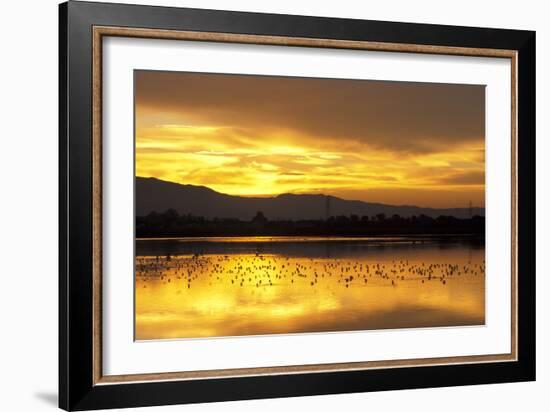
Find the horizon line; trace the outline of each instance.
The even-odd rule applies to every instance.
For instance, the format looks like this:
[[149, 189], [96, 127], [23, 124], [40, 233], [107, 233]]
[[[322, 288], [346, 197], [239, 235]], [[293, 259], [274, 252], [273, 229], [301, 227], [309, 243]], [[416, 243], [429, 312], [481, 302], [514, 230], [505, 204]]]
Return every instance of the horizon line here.
[[357, 199], [348, 199], [332, 195], [316, 193], [297, 193], [287, 192], [278, 194], [258, 195], [237, 195], [221, 192], [204, 185], [200, 185], [188, 183], [183, 183], [167, 180], [152, 176], [144, 176], [134, 175], [134, 178], [153, 179], [168, 183], [176, 184], [182, 186], [189, 186], [205, 188], [219, 194], [229, 196], [245, 198], [251, 198], [274, 199], [280, 196], [286, 195], [303, 196], [319, 196], [329, 198], [333, 198], [345, 201], [359, 202], [373, 204], [398, 207], [412, 207], [422, 209], [444, 210], [449, 209], [467, 209], [470, 207], [473, 209], [481, 209], [485, 210], [485, 206], [477, 206], [475, 205], [463, 207], [444, 207], [422, 206], [407, 204], [394, 204], [361, 200]]

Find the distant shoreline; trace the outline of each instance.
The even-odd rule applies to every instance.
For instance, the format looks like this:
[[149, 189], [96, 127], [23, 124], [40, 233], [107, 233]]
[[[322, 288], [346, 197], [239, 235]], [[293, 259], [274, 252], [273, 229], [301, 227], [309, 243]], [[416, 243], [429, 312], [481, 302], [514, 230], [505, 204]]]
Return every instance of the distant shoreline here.
[[251, 237], [267, 237], [310, 238], [320, 238], [328, 241], [331, 238], [346, 238], [350, 240], [366, 238], [373, 238], [396, 237], [402, 236], [405, 237], [417, 237], [420, 239], [423, 237], [429, 237], [442, 239], [451, 238], [466, 238], [485, 239], [485, 233], [468, 233], [464, 232], [448, 233], [431, 233], [420, 232], [416, 233], [388, 233], [366, 234], [332, 234], [330, 235], [322, 234], [260, 234], [256, 233], [250, 234], [237, 233], [233, 234], [218, 234], [198, 235], [189, 233], [169, 234], [158, 234], [154, 236], [148, 236], [144, 234], [136, 234], [135, 240], [173, 240], [193, 238], [228, 238]]
[[226, 237], [255, 236], [324, 237], [338, 236], [351, 237], [401, 236], [466, 236], [485, 237], [485, 217], [475, 216], [468, 219], [461, 219], [449, 216], [441, 216], [435, 219], [425, 216], [402, 218], [396, 215], [389, 218], [381, 216], [375, 219], [361, 219], [354, 216], [348, 217], [344, 216], [332, 217], [326, 220], [270, 221], [262, 216], [257, 217], [251, 221], [242, 221], [234, 219], [218, 219], [208, 220], [202, 217], [192, 216], [182, 216], [170, 211], [161, 214], [155, 213], [136, 218], [135, 235], [137, 239], [148, 238]]
[[269, 235], [249, 236], [244, 235], [222, 236], [191, 236], [169, 237], [141, 237], [135, 239], [141, 241], [175, 241], [196, 242], [237, 243], [242, 242], [249, 243], [253, 242], [260, 243], [271, 243], [275, 242], [279, 243], [322, 242], [362, 242], [366, 241], [381, 242], [392, 242], [415, 241], [420, 243], [434, 241], [440, 242], [461, 240], [468, 241], [483, 241], [486, 236], [477, 234], [424, 234], [407, 235], [409, 234], [400, 235], [346, 236], [335, 235], [333, 236], [302, 236], [298, 235], [294, 236], [288, 236], [284, 235], [278, 236]]

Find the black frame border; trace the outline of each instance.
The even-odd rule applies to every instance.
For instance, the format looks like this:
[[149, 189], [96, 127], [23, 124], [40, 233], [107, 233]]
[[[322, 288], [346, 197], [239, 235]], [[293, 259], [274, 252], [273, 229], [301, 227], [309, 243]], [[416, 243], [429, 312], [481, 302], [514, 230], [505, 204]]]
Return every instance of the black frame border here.
[[[535, 380], [535, 95], [535, 32], [528, 31], [296, 16], [178, 8], [69, 1], [59, 6], [59, 407], [66, 410], [83, 410], [314, 395], [526, 381]], [[106, 26], [312, 38], [512, 50], [517, 51], [517, 171], [518, 179], [517, 202], [518, 261], [517, 272], [518, 361], [489, 363], [407, 367], [340, 372], [303, 373], [252, 377], [240, 377], [176, 381], [94, 385], [93, 374], [92, 209], [92, 26]]]

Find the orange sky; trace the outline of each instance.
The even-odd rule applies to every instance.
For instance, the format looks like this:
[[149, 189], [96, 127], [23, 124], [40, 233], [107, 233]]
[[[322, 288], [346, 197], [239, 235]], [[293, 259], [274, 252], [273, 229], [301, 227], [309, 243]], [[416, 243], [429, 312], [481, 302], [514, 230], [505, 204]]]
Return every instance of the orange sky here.
[[145, 71], [135, 71], [136, 130], [136, 175], [188, 184], [203, 185], [223, 193], [248, 196], [271, 196], [283, 193], [319, 193], [364, 201], [437, 207], [467, 207], [470, 200], [476, 206], [484, 206], [484, 152], [485, 86], [254, 76]]

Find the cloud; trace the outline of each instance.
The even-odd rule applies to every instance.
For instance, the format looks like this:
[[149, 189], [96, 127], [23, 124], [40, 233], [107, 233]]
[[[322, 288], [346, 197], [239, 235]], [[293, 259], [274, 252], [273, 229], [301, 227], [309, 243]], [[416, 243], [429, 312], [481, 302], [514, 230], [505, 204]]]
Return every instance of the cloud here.
[[139, 114], [154, 113], [152, 123], [166, 120], [168, 126], [204, 128], [219, 127], [240, 129], [240, 136], [262, 132], [263, 139], [276, 140], [282, 135], [292, 141], [305, 139], [320, 146], [334, 147], [342, 144], [353, 146], [369, 145], [376, 148], [415, 153], [427, 153], [466, 142], [482, 142], [484, 135], [485, 86], [478, 85], [434, 84], [424, 83], [258, 76], [146, 71], [136, 71], [136, 102]]
[[299, 78], [136, 71], [136, 174], [178, 182], [201, 185], [229, 194], [269, 196], [284, 193], [322, 193], [346, 198], [400, 204], [462, 206], [466, 199], [474, 199], [478, 205], [484, 204], [484, 86]]
[[455, 173], [444, 177], [439, 180], [440, 184], [463, 185], [484, 185], [485, 181], [485, 173], [482, 171], [472, 171], [470, 172], [465, 172]]

